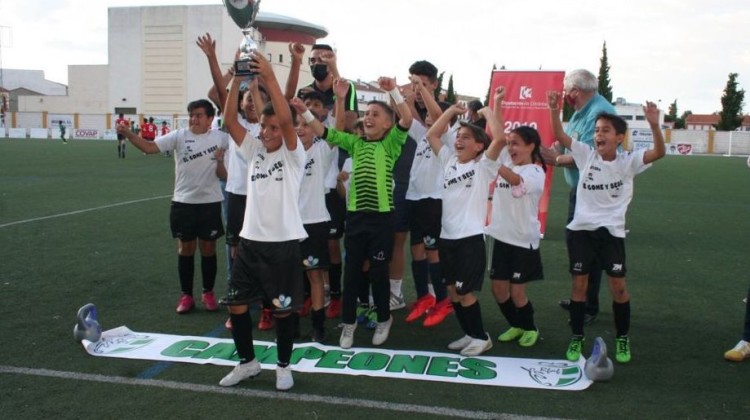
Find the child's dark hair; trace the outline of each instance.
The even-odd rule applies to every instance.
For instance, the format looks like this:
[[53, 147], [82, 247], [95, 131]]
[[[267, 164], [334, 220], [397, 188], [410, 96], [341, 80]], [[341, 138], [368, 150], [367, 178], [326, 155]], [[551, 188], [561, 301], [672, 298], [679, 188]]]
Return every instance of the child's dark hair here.
[[306, 101], [318, 101], [325, 105], [325, 98], [322, 93], [319, 92], [314, 90], [310, 90], [302, 94], [301, 100]]
[[367, 103], [368, 106], [373, 104], [378, 105], [382, 108], [383, 108], [390, 118], [391, 122], [395, 122], [395, 113], [393, 109], [385, 102], [377, 100], [372, 100], [368, 102]]
[[207, 117], [215, 117], [215, 110], [213, 104], [209, 101], [205, 99], [201, 99], [189, 103], [187, 107], [188, 113], [192, 113], [192, 111], [199, 108], [203, 108]]
[[413, 75], [424, 76], [428, 77], [431, 82], [437, 81], [438, 69], [431, 63], [425, 60], [421, 60], [414, 63], [409, 67], [409, 73]]
[[153, 123], [154, 122], [154, 118], [153, 117], [149, 117], [149, 123]]
[[624, 135], [627, 130], [627, 122], [622, 118], [620, 116], [604, 112], [598, 114], [596, 119], [597, 123], [600, 119], [610, 122], [614, 129], [616, 134], [620, 135]]
[[483, 148], [477, 155], [487, 149], [490, 143], [490, 139], [485, 130], [473, 124], [463, 121], [459, 121], [460, 127], [466, 128], [470, 130], [476, 142], [482, 143]]
[[540, 164], [545, 172], [547, 168], [541, 155], [541, 139], [537, 130], [528, 126], [520, 126], [510, 131], [520, 137], [526, 145], [533, 144], [534, 148], [531, 154], [532, 163]]
[[[452, 104], [448, 102], [443, 101], [439, 101], [441, 102], [438, 102], [438, 106], [440, 107], [441, 111], [445, 112], [446, 110], [452, 106]], [[450, 126], [454, 126], [458, 118], [457, 114], [450, 120], [449, 125]]]
[[314, 44], [311, 49], [312, 50], [318, 50], [318, 49], [322, 50], [333, 51], [333, 49], [330, 45], [324, 44]]
[[[271, 102], [267, 102], [264, 106], [261, 112], [261, 115], [268, 116], [272, 116], [276, 115], [276, 113]], [[296, 121], [297, 114], [293, 107], [289, 106], [289, 109], [291, 114], [291, 118], [293, 122]]]

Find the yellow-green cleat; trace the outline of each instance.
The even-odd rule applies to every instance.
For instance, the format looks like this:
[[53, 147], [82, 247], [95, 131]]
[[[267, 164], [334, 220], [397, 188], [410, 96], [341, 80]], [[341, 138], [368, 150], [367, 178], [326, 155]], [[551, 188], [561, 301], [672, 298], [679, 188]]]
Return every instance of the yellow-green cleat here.
[[519, 338], [523, 335], [524, 331], [523, 329], [515, 327], [511, 327], [506, 331], [498, 336], [498, 341], [503, 342], [509, 342], [515, 340]]
[[626, 336], [616, 337], [615, 341], [616, 347], [615, 358], [618, 363], [628, 363], [631, 359], [631, 355], [629, 343], [629, 338]]
[[573, 336], [570, 341], [568, 348], [566, 352], [566, 359], [570, 361], [574, 362], [578, 361], [581, 355], [583, 349], [583, 345], [586, 339], [582, 336]]
[[539, 335], [539, 330], [525, 330], [519, 340], [519, 345], [523, 347], [531, 347], [535, 345], [538, 339]]

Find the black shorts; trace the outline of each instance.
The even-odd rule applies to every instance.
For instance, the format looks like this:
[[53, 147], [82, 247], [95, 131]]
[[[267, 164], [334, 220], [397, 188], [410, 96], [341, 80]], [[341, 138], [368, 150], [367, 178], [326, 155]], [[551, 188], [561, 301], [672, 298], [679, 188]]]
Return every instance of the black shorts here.
[[574, 275], [584, 275], [590, 273], [593, 265], [598, 262], [597, 267], [601, 267], [610, 277], [619, 278], [626, 277], [626, 259], [624, 238], [614, 237], [606, 228], [602, 227], [594, 231], [577, 231], [567, 230], [567, 244], [569, 259], [569, 272]]
[[455, 285], [457, 293], [461, 295], [481, 290], [485, 276], [486, 254], [484, 237], [482, 234], [454, 240], [440, 238], [439, 254], [441, 271], [447, 285]]
[[346, 202], [338, 193], [337, 189], [331, 189], [325, 196], [325, 203], [331, 219], [328, 223], [329, 232], [328, 235], [328, 239], [341, 239], [343, 236], [345, 227], [346, 209]]
[[305, 224], [304, 227], [308, 235], [308, 237], [300, 243], [300, 248], [302, 259], [302, 263], [305, 270], [313, 270], [322, 269], [327, 270], [330, 266], [330, 260], [328, 248], [328, 236], [329, 222], [323, 222], [312, 224]]
[[244, 221], [244, 216], [246, 205], [246, 195], [239, 195], [228, 192], [227, 199], [226, 243], [231, 246], [239, 245], [240, 235]]
[[409, 206], [407, 201], [404, 196], [397, 196], [394, 192], [394, 201], [393, 222], [393, 226], [394, 232], [409, 232]]
[[295, 240], [282, 242], [261, 242], [244, 239], [240, 240], [238, 251], [234, 261], [227, 297], [222, 302], [228, 305], [248, 305], [259, 301], [263, 302], [264, 307], [270, 308], [276, 313], [287, 313], [298, 310], [304, 306], [304, 290], [299, 241]]
[[125, 136], [121, 134], [118, 133], [117, 136], [117, 140], [119, 141], [123, 141], [125, 140]]
[[530, 248], [523, 248], [505, 243], [495, 239], [493, 246], [492, 263], [490, 271], [490, 278], [493, 280], [507, 280], [514, 284], [523, 284], [535, 280], [540, 280], [544, 278], [541, 256], [539, 248], [535, 250]]
[[362, 261], [369, 260], [372, 267], [378, 264], [387, 266], [391, 259], [393, 249], [394, 233], [392, 224], [393, 216], [391, 212], [349, 212], [347, 218], [346, 231], [344, 241], [347, 262], [352, 261], [359, 267]]
[[442, 200], [430, 198], [415, 201], [413, 200], [407, 200], [409, 207], [408, 213], [410, 232], [410, 245], [424, 244], [426, 250], [436, 250], [439, 236], [441, 231], [442, 205]]
[[221, 202], [198, 204], [190, 204], [172, 201], [170, 211], [170, 225], [173, 237], [184, 242], [195, 240], [197, 238], [208, 241], [215, 240], [224, 234], [221, 212]]

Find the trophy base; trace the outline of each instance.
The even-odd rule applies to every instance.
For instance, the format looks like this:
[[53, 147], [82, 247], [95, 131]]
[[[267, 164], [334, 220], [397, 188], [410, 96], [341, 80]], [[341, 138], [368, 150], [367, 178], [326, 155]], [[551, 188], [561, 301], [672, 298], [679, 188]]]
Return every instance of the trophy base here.
[[252, 61], [250, 60], [239, 60], [234, 62], [234, 72], [235, 76], [255, 76], [256, 74], [253, 69], [251, 65]]

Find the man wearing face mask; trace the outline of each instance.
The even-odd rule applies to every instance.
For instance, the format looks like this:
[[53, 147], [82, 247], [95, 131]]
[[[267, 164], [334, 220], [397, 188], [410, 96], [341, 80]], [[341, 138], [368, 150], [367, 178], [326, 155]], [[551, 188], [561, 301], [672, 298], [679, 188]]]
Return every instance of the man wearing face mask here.
[[[616, 111], [610, 102], [598, 93], [598, 80], [594, 74], [584, 69], [576, 69], [566, 74], [563, 82], [564, 100], [575, 110], [565, 128], [565, 133], [572, 138], [594, 147], [594, 138], [596, 119], [601, 112], [616, 115]], [[579, 179], [579, 172], [567, 150], [562, 155], [554, 146], [549, 149], [542, 148], [545, 163], [563, 167], [566, 181], [570, 187], [567, 223], [572, 221], [576, 204], [576, 192]], [[599, 293], [601, 281], [601, 269], [591, 269], [587, 292], [585, 322], [590, 323], [594, 321], [599, 311]], [[563, 309], [569, 310], [570, 304], [570, 299], [563, 299], [559, 303]], [[570, 232], [566, 230], [566, 235]]]

